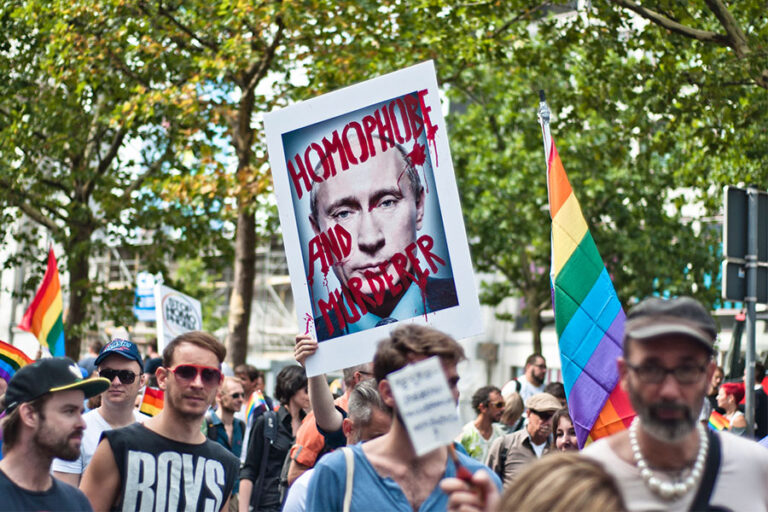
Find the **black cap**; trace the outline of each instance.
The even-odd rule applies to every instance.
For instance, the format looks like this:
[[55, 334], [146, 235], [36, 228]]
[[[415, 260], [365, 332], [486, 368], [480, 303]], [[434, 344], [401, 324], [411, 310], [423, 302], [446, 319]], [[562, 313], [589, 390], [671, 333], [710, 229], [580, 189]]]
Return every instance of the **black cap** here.
[[96, 367], [100, 366], [104, 359], [113, 354], [119, 355], [127, 359], [135, 361], [139, 364], [141, 370], [143, 373], [143, 362], [136, 345], [130, 341], [123, 339], [115, 338], [101, 350], [94, 363]]
[[713, 319], [709, 312], [696, 299], [684, 296], [672, 299], [664, 299], [656, 297], [645, 299], [629, 311], [625, 325], [625, 339], [644, 340], [672, 334], [682, 335], [697, 341], [707, 349], [710, 353], [714, 353], [713, 345], [717, 335], [717, 330]]
[[80, 367], [71, 359], [63, 357], [41, 359], [19, 369], [10, 380], [4, 399], [8, 413], [12, 412], [20, 404], [32, 401], [48, 393], [69, 390], [83, 390], [86, 399], [99, 394], [109, 389], [110, 383], [107, 379], [101, 378], [83, 379]]

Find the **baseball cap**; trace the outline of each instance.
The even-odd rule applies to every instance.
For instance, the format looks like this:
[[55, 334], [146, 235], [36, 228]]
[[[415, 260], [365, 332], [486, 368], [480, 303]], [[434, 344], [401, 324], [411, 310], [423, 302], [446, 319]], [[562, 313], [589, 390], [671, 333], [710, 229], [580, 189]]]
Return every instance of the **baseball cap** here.
[[645, 340], [673, 334], [686, 336], [698, 342], [712, 354], [714, 350], [713, 345], [717, 335], [717, 330], [713, 319], [709, 312], [695, 299], [685, 296], [665, 300], [656, 296], [643, 300], [629, 311], [625, 325], [624, 339], [630, 338], [634, 340]]
[[97, 367], [109, 356], [113, 354], [119, 355], [127, 359], [135, 361], [139, 364], [141, 370], [143, 373], [143, 363], [137, 347], [135, 344], [125, 339], [115, 338], [103, 348], [96, 359], [94, 364]]
[[549, 393], [538, 393], [528, 398], [525, 402], [525, 407], [531, 410], [544, 412], [560, 410], [563, 407], [559, 400]]
[[83, 379], [79, 366], [69, 358], [60, 357], [42, 359], [18, 369], [10, 381], [4, 399], [8, 413], [12, 412], [20, 404], [32, 401], [48, 393], [69, 390], [83, 390], [86, 399], [106, 391], [111, 384], [107, 379], [99, 378]]

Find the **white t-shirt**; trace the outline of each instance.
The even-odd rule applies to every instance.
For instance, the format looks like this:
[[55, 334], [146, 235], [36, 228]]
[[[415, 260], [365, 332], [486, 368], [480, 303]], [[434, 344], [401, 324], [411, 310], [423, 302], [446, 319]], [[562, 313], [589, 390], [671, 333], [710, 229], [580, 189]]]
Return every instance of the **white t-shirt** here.
[[[710, 505], [724, 507], [730, 510], [758, 512], [768, 510], [768, 451], [753, 441], [725, 432], [721, 432], [717, 434], [721, 442], [721, 463], [713, 492], [710, 501]], [[582, 451], [583, 454], [599, 461], [616, 480], [620, 488], [627, 508], [631, 511], [687, 511], [690, 507], [697, 491], [696, 487], [679, 499], [671, 502], [665, 501], [650, 491], [644, 482], [637, 467], [619, 458], [610, 446], [608, 440], [604, 438], [592, 443]], [[672, 476], [665, 471], [653, 470], [660, 478]]]
[[313, 467], [303, 473], [293, 482], [288, 491], [282, 512], [306, 512], [306, 502], [309, 483], [315, 468]]
[[[89, 463], [95, 451], [100, 439], [102, 432], [113, 429], [101, 415], [98, 408], [84, 414], [83, 419], [86, 424], [81, 445], [81, 453], [79, 458], [73, 461], [67, 461], [56, 458], [52, 460], [51, 470], [63, 473], [76, 474], [82, 474], [85, 468]], [[134, 409], [133, 414], [136, 422], [142, 423], [150, 417]]]

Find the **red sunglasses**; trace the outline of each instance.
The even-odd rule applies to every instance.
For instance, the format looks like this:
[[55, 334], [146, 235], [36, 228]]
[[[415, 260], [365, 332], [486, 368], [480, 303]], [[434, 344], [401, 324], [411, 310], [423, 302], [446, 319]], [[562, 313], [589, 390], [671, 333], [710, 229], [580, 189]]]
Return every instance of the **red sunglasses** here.
[[192, 382], [199, 375], [204, 385], [209, 386], [218, 385], [221, 381], [223, 376], [220, 370], [213, 367], [190, 364], [181, 364], [167, 370], [171, 371], [176, 377], [176, 378], [187, 382]]

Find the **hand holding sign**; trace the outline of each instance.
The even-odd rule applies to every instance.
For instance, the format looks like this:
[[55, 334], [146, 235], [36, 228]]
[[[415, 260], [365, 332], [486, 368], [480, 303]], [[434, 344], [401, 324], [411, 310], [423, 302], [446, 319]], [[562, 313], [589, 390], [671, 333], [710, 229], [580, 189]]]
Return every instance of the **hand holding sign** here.
[[455, 400], [450, 390], [439, 358], [435, 356], [410, 365], [388, 375], [388, 379], [400, 414], [404, 422], [416, 454], [421, 456], [441, 446], [450, 445], [461, 430], [461, 424], [457, 413]]

